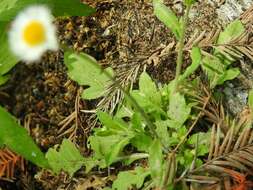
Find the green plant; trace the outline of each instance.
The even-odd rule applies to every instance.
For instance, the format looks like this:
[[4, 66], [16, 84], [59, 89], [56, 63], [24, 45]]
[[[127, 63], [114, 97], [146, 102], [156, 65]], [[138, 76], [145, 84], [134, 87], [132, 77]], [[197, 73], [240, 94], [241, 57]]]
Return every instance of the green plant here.
[[[102, 71], [102, 69], [96, 66], [96, 60], [93, 58], [89, 56], [81, 54], [77, 55], [70, 51], [70, 52], [66, 51], [64, 57], [64, 61], [68, 69], [68, 75], [71, 79], [76, 81], [81, 85], [86, 85], [90, 87], [86, 89], [85, 89], [81, 95], [83, 99], [91, 100], [92, 99], [96, 99], [105, 95], [106, 93], [106, 89], [111, 85], [111, 81], [109, 77], [105, 74]], [[106, 68], [106, 72], [109, 72], [111, 76], [112, 74], [113, 76], [113, 70], [110, 67]]]
[[59, 151], [56, 150], [57, 146], [54, 147], [49, 149], [46, 154], [46, 158], [48, 161], [49, 165], [50, 165], [52, 170], [56, 173], [58, 173], [62, 170], [66, 171], [67, 172], [72, 176], [77, 170], [81, 168], [85, 161], [84, 157], [83, 157], [75, 146], [70, 140], [64, 139], [61, 145], [60, 146]]
[[202, 67], [204, 71], [207, 75], [210, 82], [210, 87], [213, 88], [217, 85], [222, 85], [225, 81], [234, 79], [235, 78], [240, 74], [240, 72], [238, 68], [231, 68], [230, 66], [234, 61], [235, 63], [236, 59], [241, 58], [241, 55], [231, 48], [229, 46], [230, 43], [234, 43], [234, 41], [240, 37], [245, 33], [245, 29], [241, 22], [237, 20], [228, 25], [223, 32], [220, 33], [217, 40], [216, 44], [214, 48], [213, 54], [207, 54], [203, 59], [203, 63]]
[[[212, 113], [216, 111], [212, 106], [209, 111], [207, 107], [210, 106], [211, 93], [203, 85], [198, 77], [191, 81], [187, 80], [200, 66], [208, 77], [210, 89], [213, 91], [216, 86], [234, 78], [239, 75], [239, 70], [231, 67], [232, 63], [246, 54], [246, 50], [229, 45], [246, 33], [241, 21], [236, 21], [228, 25], [226, 29], [211, 40], [213, 44], [207, 47], [212, 47], [211, 52], [207, 52], [201, 41], [197, 41], [192, 45], [188, 46], [185, 42], [186, 29], [188, 22], [188, 15], [194, 0], [185, 0], [184, 5], [186, 9], [184, 16], [179, 18], [167, 7], [163, 4], [162, 0], [153, 0], [155, 15], [172, 31], [177, 41], [177, 65], [175, 79], [167, 84], [157, 85], [146, 71], [141, 72], [137, 86], [129, 88], [122, 87], [119, 81], [115, 78], [116, 74], [110, 67], [104, 69], [89, 55], [65, 50], [64, 62], [68, 69], [68, 74], [71, 79], [86, 87], [82, 94], [82, 98], [89, 100], [100, 98], [109, 95], [108, 88], [117, 87], [125, 97], [112, 114], [97, 109], [96, 115], [102, 127], [94, 128], [88, 139], [88, 145], [92, 151], [90, 157], [82, 157], [76, 147], [69, 140], [64, 140], [57, 151], [58, 146], [49, 149], [45, 158], [22, 128], [16, 126], [6, 111], [0, 112], [0, 117], [7, 118], [2, 125], [7, 123], [11, 130], [0, 134], [0, 145], [6, 145], [36, 164], [43, 167], [52, 169], [56, 174], [62, 170], [68, 172], [71, 176], [84, 165], [87, 173], [95, 167], [103, 169], [118, 163], [131, 167], [138, 162], [138, 166], [129, 170], [119, 172], [117, 178], [109, 189], [128, 189], [134, 187], [141, 189], [183, 189], [186, 185], [184, 181], [197, 182], [204, 179], [208, 182], [218, 182], [218, 178], [212, 176], [212, 172], [219, 173], [233, 169], [238, 169], [242, 171], [251, 172], [245, 165], [252, 166], [252, 162], [248, 157], [252, 156], [252, 144], [253, 138], [250, 127], [252, 115], [246, 120], [238, 121], [227, 118], [218, 119], [220, 112], [224, 113], [221, 108], [219, 114]], [[203, 115], [207, 116], [214, 127], [203, 132], [193, 130]], [[25, 152], [26, 144], [21, 150], [16, 143], [28, 140], [32, 148], [37, 151], [42, 159], [34, 159], [30, 157], [30, 152]], [[189, 50], [192, 63], [182, 72], [185, 50]], [[24, 135], [11, 138], [6, 138], [18, 130], [22, 130]], [[252, 91], [249, 98], [249, 106], [252, 110]], [[208, 157], [208, 161], [202, 158]]]
[[[93, 151], [89, 164], [85, 163], [87, 172], [93, 167], [98, 166], [102, 168], [108, 167], [116, 162], [120, 162], [127, 165], [131, 164], [135, 161], [142, 159], [146, 160], [146, 164], [135, 170], [124, 171], [119, 173], [117, 178], [112, 185], [112, 189], [118, 189], [121, 185], [126, 189], [135, 186], [139, 188], [146, 188], [155, 187], [161, 189], [167, 189], [182, 188], [185, 174], [189, 175], [196, 168], [200, 168], [206, 166], [201, 158], [208, 153], [209, 142], [214, 132], [203, 132], [193, 133], [191, 132], [203, 113], [210, 99], [211, 95], [201, 98], [202, 94], [207, 90], [202, 91], [198, 84], [199, 79], [189, 82], [187, 78], [201, 66], [209, 80], [210, 88], [212, 89], [228, 80], [233, 79], [240, 74], [238, 68], [231, 68], [231, 64], [248, 53], [237, 47], [230, 45], [236, 40], [244, 35], [246, 31], [240, 21], [235, 21], [226, 27], [224, 31], [219, 33], [214, 37], [209, 35], [209, 40], [214, 43], [210, 46], [214, 48], [210, 53], [206, 51], [202, 41], [194, 41], [194, 45], [190, 45], [192, 63], [182, 74], [181, 69], [183, 61], [183, 53], [188, 44], [185, 45], [185, 34], [190, 7], [194, 1], [185, 1], [186, 11], [183, 18], [178, 19], [174, 13], [159, 0], [154, 0], [153, 2], [155, 15], [170, 29], [178, 41], [176, 78], [168, 84], [158, 87], [145, 71], [140, 75], [139, 82], [139, 87], [136, 89], [130, 89], [129, 93], [123, 89], [115, 78], [111, 74], [97, 66], [97, 69], [101, 71], [103, 76], [107, 76], [108, 84], [114, 84], [124, 92], [125, 98], [121, 104], [112, 116], [104, 112], [98, 111], [97, 116], [102, 126], [93, 130], [94, 134], [89, 137], [89, 143], [90, 147]], [[71, 55], [79, 60], [79, 64], [85, 66], [85, 65], [96, 64], [88, 55], [83, 54], [77, 55]], [[131, 176], [134, 175], [136, 180], [126, 182], [121, 176]], [[67, 65], [74, 65], [74, 60], [65, 59]], [[83, 70], [89, 77], [89, 70]], [[202, 106], [201, 111], [194, 108]], [[132, 146], [131, 154], [127, 149]], [[144, 171], [145, 175], [141, 175], [140, 170]], [[95, 97], [99, 97], [102, 93], [95, 95]], [[195, 47], [199, 45], [202, 49]], [[190, 89], [189, 86], [196, 86]], [[211, 143], [210, 147], [215, 146]], [[74, 73], [77, 77], [78, 73]], [[102, 91], [106, 92], [106, 88]]]
[[[167, 85], [158, 88], [146, 72], [143, 72], [140, 76], [138, 89], [131, 90], [129, 95], [134, 98], [143, 111], [147, 114], [150, 122], [154, 123], [154, 128], [152, 132], [146, 120], [127, 97], [126, 98], [113, 117], [104, 112], [97, 112], [98, 118], [103, 127], [94, 129], [94, 134], [89, 137], [89, 143], [90, 147], [93, 151], [93, 155], [85, 165], [90, 169], [97, 165], [101, 168], [109, 167], [112, 163], [119, 162], [130, 164], [137, 160], [147, 158], [149, 161], [149, 166], [144, 169], [149, 173], [146, 175], [151, 175], [153, 186], [161, 186], [166, 182], [165, 173], [167, 164], [165, 159], [167, 153], [172, 151], [181, 140], [183, 140], [187, 132], [186, 122], [196, 115], [191, 110], [196, 103], [190, 102], [183, 94], [174, 91], [174, 81]], [[201, 156], [208, 152], [206, 136], [210, 134], [200, 133], [191, 136], [179, 150], [176, 158], [178, 163], [177, 170], [182, 171], [189, 167], [195, 158], [198, 166], [202, 162], [196, 156]], [[180, 83], [185, 82], [190, 74], [191, 74], [197, 69], [201, 62], [201, 56], [199, 48], [193, 48], [191, 55], [193, 62], [188, 68], [179, 78]], [[76, 59], [65, 59], [67, 66], [74, 66], [77, 60], [79, 60], [79, 66], [85, 67], [92, 64], [98, 64], [86, 54], [75, 54], [73, 52], [65, 54], [70, 58]], [[127, 146], [130, 145], [135, 148], [136, 152], [130, 154], [125, 152]], [[195, 151], [198, 137], [201, 143], [197, 152]], [[118, 179], [113, 186], [115, 189], [122, 180]], [[109, 74], [106, 70], [101, 70], [98, 65], [96, 66], [101, 72]], [[136, 182], [129, 182], [129, 186]], [[158, 165], [154, 165], [154, 163], [161, 163]], [[76, 72], [76, 77], [79, 75]], [[114, 80], [111, 77], [111, 82]], [[131, 173], [134, 171], [128, 171]]]
[[[187, 9], [181, 23], [173, 12], [163, 5], [161, 1], [154, 1], [154, 10], [157, 17], [169, 27], [179, 41], [177, 68], [175, 80], [162, 87], [158, 88], [146, 72], [142, 73], [139, 80], [139, 89], [130, 90], [129, 93], [117, 85], [125, 93], [125, 100], [118, 109], [113, 117], [104, 112], [97, 112], [98, 118], [103, 127], [94, 130], [94, 134], [89, 137], [89, 141], [90, 147], [93, 151], [92, 159], [93, 163], [89, 165], [89, 169], [97, 165], [101, 168], [109, 167], [112, 163], [119, 162], [129, 164], [139, 159], [148, 158], [148, 166], [145, 168], [151, 177], [150, 184], [155, 187], [166, 189], [170, 186], [173, 186], [175, 176], [179, 173], [190, 168], [193, 162], [198, 166], [203, 162], [197, 157], [205, 155], [208, 151], [208, 142], [206, 140], [209, 133], [200, 133], [188, 136], [192, 128], [187, 127], [187, 123], [196, 116], [192, 109], [196, 102], [192, 102], [184, 95], [180, 89], [187, 80], [187, 79], [201, 64], [201, 52], [199, 48], [194, 47], [191, 52], [192, 63], [183, 74], [181, 74], [186, 26], [188, 21], [188, 16], [191, 4], [188, 0], [186, 3]], [[79, 81], [83, 79], [73, 68], [75, 67], [81, 69], [90, 77], [89, 70], [85, 68], [89, 65], [96, 65], [96, 62], [87, 55], [83, 54], [78, 55], [71, 52], [66, 54], [65, 63], [70, 69], [69, 74], [71, 78], [76, 80], [81, 85], [88, 84], [91, 88], [95, 84]], [[118, 83], [107, 70], [102, 70], [98, 65], [96, 70], [103, 72], [101, 76], [105, 76], [104, 80], [97, 79], [101, 82], [106, 81]], [[135, 148], [136, 152], [130, 154], [125, 152], [128, 145], [130, 145]], [[113, 188], [117, 188], [117, 183], [124, 183], [120, 178], [113, 183]], [[128, 182], [128, 188], [137, 182]], [[101, 93], [99, 90], [97, 95], [93, 94], [94, 97], [100, 97]], [[119, 173], [119, 177], [124, 174]], [[141, 187], [142, 183], [137, 185]], [[144, 182], [143, 177], [141, 181]]]

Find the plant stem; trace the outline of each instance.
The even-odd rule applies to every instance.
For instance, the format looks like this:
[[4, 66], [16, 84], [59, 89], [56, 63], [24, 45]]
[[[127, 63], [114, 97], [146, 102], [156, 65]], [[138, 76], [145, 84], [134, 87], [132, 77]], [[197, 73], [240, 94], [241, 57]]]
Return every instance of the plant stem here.
[[176, 90], [178, 89], [179, 77], [180, 76], [183, 62], [183, 58], [184, 44], [185, 39], [186, 27], [188, 23], [189, 13], [191, 6], [187, 6], [186, 11], [186, 12], [183, 17], [182, 30], [182, 34], [180, 38], [180, 40], [178, 44], [178, 54], [176, 64], [177, 64], [176, 67], [176, 74], [175, 78], [176, 84], [175, 88]]
[[121, 161], [129, 159], [131, 160], [132, 158], [132, 160], [137, 159], [135, 160], [140, 159], [148, 158], [149, 156], [149, 154], [145, 153], [136, 153], [134, 154], [133, 154], [125, 156], [119, 157], [117, 161]]
[[[175, 91], [177, 91], [179, 83], [179, 77], [181, 73], [181, 71], [183, 60], [184, 43], [185, 39], [186, 27], [188, 23], [188, 19], [189, 13], [191, 7], [189, 4], [186, 8], [186, 11], [183, 17], [182, 29], [182, 33], [180, 39], [178, 43], [178, 53], [177, 60], [176, 64], [177, 64], [176, 68], [175, 85]], [[175, 165], [175, 157], [176, 151], [172, 151], [168, 157], [167, 160], [167, 166], [165, 172], [165, 177], [163, 181], [162, 188], [160, 189], [165, 190], [166, 190], [169, 184], [174, 182], [173, 181], [175, 176], [174, 176], [176, 171], [174, 171], [176, 166]]]

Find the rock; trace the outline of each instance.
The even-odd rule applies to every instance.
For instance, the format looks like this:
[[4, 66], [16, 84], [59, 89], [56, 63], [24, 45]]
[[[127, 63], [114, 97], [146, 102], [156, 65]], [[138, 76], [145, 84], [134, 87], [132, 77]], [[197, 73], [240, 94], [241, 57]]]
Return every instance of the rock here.
[[253, 0], [227, 0], [224, 4], [220, 6], [217, 10], [218, 17], [222, 20], [224, 24], [227, 24], [235, 19], [236, 19], [248, 8], [249, 8], [253, 1]]

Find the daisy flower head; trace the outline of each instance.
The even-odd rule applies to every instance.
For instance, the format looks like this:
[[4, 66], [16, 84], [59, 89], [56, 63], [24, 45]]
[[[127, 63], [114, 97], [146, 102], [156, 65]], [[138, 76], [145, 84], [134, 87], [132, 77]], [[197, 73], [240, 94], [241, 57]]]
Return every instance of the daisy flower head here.
[[22, 11], [17, 16], [12, 23], [10, 30], [8, 35], [9, 39], [10, 48], [15, 55], [23, 61], [30, 62], [36, 61], [40, 59], [43, 53], [48, 50], [58, 50], [58, 45], [56, 33], [56, 28], [53, 23], [53, 17], [49, 9], [44, 6], [35, 5], [27, 8]]

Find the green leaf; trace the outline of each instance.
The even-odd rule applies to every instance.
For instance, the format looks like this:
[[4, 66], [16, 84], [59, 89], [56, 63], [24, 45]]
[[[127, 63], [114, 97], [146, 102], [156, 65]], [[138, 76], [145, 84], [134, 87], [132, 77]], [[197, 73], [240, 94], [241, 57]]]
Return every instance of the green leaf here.
[[252, 112], [253, 112], [253, 90], [251, 89], [248, 96], [248, 105]]
[[157, 187], [160, 187], [162, 181], [163, 171], [163, 166], [164, 162], [162, 150], [162, 145], [161, 145], [159, 140], [155, 140], [150, 148], [150, 153], [149, 151], [150, 156], [148, 162], [149, 160], [149, 165], [151, 173], [151, 176], [154, 181], [155, 182]]
[[117, 190], [126, 190], [130, 189], [134, 186], [139, 189], [141, 189], [142, 186], [146, 177], [150, 175], [150, 172], [146, 169], [141, 167], [137, 167], [133, 170], [125, 171], [119, 173], [116, 180], [113, 182], [112, 189]]
[[[103, 71], [96, 61], [95, 59], [94, 59], [90, 56], [86, 54], [82, 53], [79, 54], [68, 51], [69, 52], [65, 52], [64, 61], [68, 69], [68, 74], [71, 79], [77, 82], [81, 85], [89, 86], [89, 88], [83, 91], [82, 96], [82, 98], [87, 99], [89, 100], [98, 98], [104, 96], [107, 88], [112, 83], [110, 79]], [[112, 76], [113, 72], [111, 68], [107, 68], [104, 72], [109, 72]]]
[[156, 121], [156, 127], [157, 125], [156, 132], [157, 134], [159, 138], [160, 138], [164, 145], [166, 145], [168, 148], [171, 144], [171, 140], [168, 130], [168, 121], [166, 120], [164, 121]]
[[132, 96], [138, 103], [143, 109], [144, 111], [148, 113], [152, 113], [152, 116], [159, 117], [162, 115], [166, 116], [166, 112], [162, 109], [161, 100], [161, 94], [159, 90], [157, 89], [155, 84], [145, 71], [143, 72], [140, 77], [139, 82], [139, 90], [132, 90], [130, 93]]
[[183, 80], [185, 79], [195, 72], [201, 63], [201, 58], [202, 60], [201, 54], [201, 50], [197, 47], [193, 47], [191, 51], [191, 55], [192, 63], [190, 66], [188, 66], [186, 70], [180, 78], [179, 80]]
[[117, 135], [100, 136], [95, 134], [89, 137], [89, 143], [91, 148], [94, 152], [94, 157], [99, 158], [105, 158], [105, 155], [109, 154], [111, 150], [111, 147], [115, 144], [119, 142], [121, 138], [121, 136]]
[[182, 31], [181, 25], [177, 17], [174, 12], [163, 4], [161, 0], [153, 0], [154, 12], [154, 13], [158, 19], [162, 22], [170, 29], [177, 39], [181, 39], [180, 38]]
[[7, 10], [13, 8], [18, 0], [1, 0], [0, 3], [0, 13], [2, 13], [2, 12]]
[[206, 56], [203, 60], [202, 68], [206, 73], [208, 77], [210, 83], [210, 87], [213, 88], [217, 85], [222, 85], [225, 81], [234, 79], [238, 76], [240, 72], [239, 69], [235, 68], [229, 68], [230, 65], [236, 60], [235, 57], [237, 56], [238, 59], [238, 55], [237, 55], [233, 56], [235, 52], [228, 50], [230, 49], [224, 50], [224, 48], [220, 48], [234, 40], [242, 35], [245, 31], [245, 29], [243, 25], [240, 20], [235, 20], [227, 26], [223, 32], [221, 32], [217, 41], [218, 46], [215, 48], [214, 55], [212, 56]]
[[217, 82], [218, 85], [220, 85], [224, 83], [226, 81], [235, 79], [240, 73], [240, 72], [239, 68], [232, 68], [227, 70], [226, 70], [222, 76], [221, 76]]
[[94, 157], [98, 159], [105, 159], [106, 163], [105, 163], [104, 167], [108, 166], [113, 163], [117, 161], [118, 161], [118, 156], [119, 156], [126, 145], [129, 144], [130, 140], [133, 137], [129, 135], [124, 136], [123, 134], [119, 135], [112, 135], [104, 136], [94, 135], [89, 137], [89, 141], [91, 148], [94, 152]]
[[131, 122], [133, 130], [137, 131], [138, 132], [144, 132], [144, 122], [143, 124], [142, 119], [140, 113], [136, 112], [132, 115]]
[[145, 72], [143, 72], [140, 76], [139, 83], [139, 87], [140, 91], [144, 93], [144, 94], [151, 95], [151, 96], [155, 94], [156, 94], [157, 90], [156, 85], [152, 80], [149, 75]]
[[[166, 115], [166, 111], [165, 113], [163, 109], [162, 110], [160, 99], [161, 101], [161, 96], [158, 91], [155, 96], [150, 96], [149, 94], [145, 94], [142, 92], [138, 90], [135, 90], [131, 91], [131, 93], [132, 96], [144, 110], [145, 111], [148, 113], [152, 113], [153, 112], [152, 116], [159, 115]], [[159, 100], [159, 104], [158, 102]]]
[[15, 65], [16, 65], [18, 61], [16, 57], [12, 54], [9, 48], [9, 46], [7, 36], [7, 23], [3, 22], [0, 22], [0, 45], [1, 43], [0, 50], [0, 85], [1, 85], [8, 81], [9, 76], [4, 74], [8, 73]]
[[141, 151], [148, 152], [151, 145], [153, 141], [152, 137], [145, 131], [145, 127], [146, 127], [144, 123], [141, 118], [140, 114], [136, 112], [137, 113], [134, 113], [131, 119], [132, 129], [133, 130], [135, 131], [135, 136], [131, 139], [130, 143], [131, 141], [132, 146], [136, 147], [138, 151]]
[[46, 154], [46, 158], [47, 158], [50, 165], [52, 169], [55, 173], [59, 173], [62, 169], [63, 170], [67, 172], [72, 176], [76, 171], [80, 169], [82, 165], [84, 165], [85, 160], [80, 153], [73, 143], [69, 140], [68, 139], [64, 139], [60, 147], [59, 151], [56, 150], [56, 146], [55, 148], [50, 148]]
[[218, 44], [225, 44], [240, 36], [245, 30], [244, 26], [243, 25], [240, 20], [236, 20], [234, 21], [227, 26], [224, 31], [220, 33], [217, 43]]
[[[170, 127], [172, 128], [176, 128], [181, 127], [188, 118], [189, 118], [191, 110], [191, 106], [186, 104], [186, 102], [184, 96], [178, 93], [174, 93], [176, 94], [172, 94], [170, 98], [169, 108], [168, 113], [167, 111], [169, 117], [172, 121]], [[176, 126], [173, 126], [174, 125]]]
[[229, 69], [227, 65], [218, 58], [214, 56], [210, 57], [204, 57], [202, 67], [203, 69], [206, 73], [208, 77], [211, 89], [212, 88], [216, 87], [215, 86], [223, 84], [225, 81], [234, 79], [235, 78], [240, 74], [240, 72], [238, 68], [233, 68]]
[[87, 5], [82, 3], [78, 0], [26, 0], [2, 0], [0, 3], [1, 6], [0, 11], [0, 21], [11, 21], [17, 14], [20, 11], [26, 7], [30, 5], [38, 4], [45, 5], [51, 8], [53, 15], [58, 16], [87, 16], [95, 12], [95, 10]]
[[103, 127], [102, 128], [94, 129], [95, 133], [91, 136], [89, 137], [89, 141], [91, 148], [94, 152], [94, 157], [98, 158], [99, 159], [105, 159], [107, 167], [108, 166], [117, 161], [118, 161], [118, 156], [122, 153], [125, 146], [129, 144], [131, 139], [135, 136], [135, 134], [132, 128], [127, 125], [123, 120], [115, 117], [113, 118], [107, 113], [102, 112], [98, 112], [97, 114], [99, 119], [103, 125]]
[[161, 97], [159, 93], [158, 92], [156, 85], [152, 80], [150, 76], [145, 72], [144, 72], [140, 75], [139, 84], [139, 89], [142, 95], [145, 96], [151, 101], [155, 104], [159, 105], [161, 102]]
[[6, 83], [9, 79], [10, 75], [5, 75], [1, 76], [0, 74], [0, 85], [2, 85]]
[[105, 155], [105, 160], [108, 167], [110, 165], [119, 159], [118, 158], [119, 155], [127, 144], [129, 144], [131, 138], [132, 138], [130, 135], [129, 137], [121, 139], [121, 140], [112, 146], [111, 145], [111, 149], [109, 153]]
[[116, 118], [112, 118], [108, 113], [100, 111], [98, 111], [97, 114], [97, 116], [100, 122], [105, 126], [106, 126], [107, 130], [109, 130], [113, 132], [118, 133], [119, 131], [123, 132], [128, 131], [128, 125], [121, 119], [114, 117]]
[[105, 166], [105, 160], [103, 159], [99, 159], [95, 157], [91, 156], [90, 157], [84, 158], [85, 172], [85, 173], [89, 173], [93, 167], [94, 168], [95, 166], [99, 166], [100, 168], [104, 168]]
[[153, 138], [152, 140], [151, 136], [144, 132], [139, 132], [141, 133], [136, 134], [134, 138], [131, 139], [131, 144], [135, 147], [140, 151], [143, 151], [148, 152], [149, 149], [153, 141]]
[[5, 145], [13, 151], [22, 156], [26, 159], [41, 167], [45, 168], [49, 168], [49, 166], [47, 160], [46, 160], [44, 155], [40, 150], [31, 137], [30, 137], [25, 129], [19, 125], [12, 115], [9, 114], [4, 108], [0, 107], [0, 142]]
[[[198, 133], [196, 133], [190, 136], [191, 137], [187, 140], [187, 144], [191, 144], [189, 145], [194, 146], [194, 152], [196, 147], [197, 142], [198, 144], [197, 156], [203, 156], [209, 152], [210, 136], [210, 132], [204, 132], [206, 133], [200, 132]], [[195, 154], [195, 153], [196, 152], [192, 153]]]
[[[47, 0], [46, 2], [48, 6], [52, 9], [53, 14], [56, 16], [88, 16], [95, 12], [95, 9], [94, 9], [83, 3], [82, 4], [80, 0]], [[43, 3], [43, 0], [36, 0], [38, 1], [42, 3]]]
[[196, 2], [196, 0], [184, 0], [184, 4], [187, 6], [190, 6]]
[[124, 164], [129, 165], [133, 163], [135, 161], [140, 159], [144, 159], [149, 157], [149, 154], [145, 153], [133, 153], [135, 154], [128, 155], [124, 157], [122, 158], [124, 158], [123, 161]]

